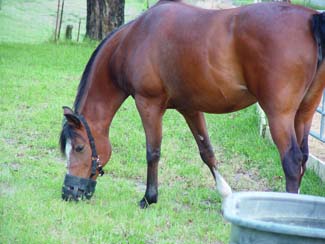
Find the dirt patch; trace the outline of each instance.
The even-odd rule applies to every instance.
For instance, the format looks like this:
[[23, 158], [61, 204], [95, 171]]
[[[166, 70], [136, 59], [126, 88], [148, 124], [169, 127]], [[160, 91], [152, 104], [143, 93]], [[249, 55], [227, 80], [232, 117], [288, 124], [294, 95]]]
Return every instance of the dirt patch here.
[[[252, 168], [247, 169], [245, 166], [245, 161], [246, 161], [244, 157], [239, 155], [235, 155], [231, 160], [227, 159], [226, 162], [224, 160], [220, 161], [220, 169], [221, 173], [227, 181], [232, 188], [233, 192], [242, 191], [270, 191], [271, 189], [266, 179], [262, 178], [259, 173], [258, 169]], [[219, 156], [220, 159], [220, 155]]]
[[11, 169], [9, 170], [16, 171], [20, 171], [18, 170], [22, 167], [21, 163], [14, 161], [12, 162], [4, 162], [0, 165], [4, 168]]
[[4, 197], [6, 196], [10, 196], [14, 194], [15, 194], [16, 190], [13, 186], [9, 185], [9, 183], [0, 183], [0, 196]]

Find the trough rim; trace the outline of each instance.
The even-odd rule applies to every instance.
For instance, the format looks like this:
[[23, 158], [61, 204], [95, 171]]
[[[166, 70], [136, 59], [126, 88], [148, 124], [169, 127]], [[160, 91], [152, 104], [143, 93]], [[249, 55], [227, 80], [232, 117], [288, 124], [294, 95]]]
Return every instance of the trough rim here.
[[232, 194], [225, 199], [222, 205], [222, 212], [225, 219], [235, 225], [247, 228], [249, 228], [261, 231], [281, 234], [286, 235], [292, 235], [304, 237], [325, 239], [325, 230], [320, 228], [308, 228], [301, 226], [281, 224], [281, 223], [268, 222], [260, 220], [252, 219], [243, 219], [239, 217], [236, 213], [236, 206], [239, 201], [243, 199], [261, 199], [265, 200], [270, 199], [274, 200], [277, 199], [301, 201], [301, 200], [306, 203], [309, 202], [319, 202], [325, 205], [325, 198], [316, 196], [278, 192], [238, 192]]

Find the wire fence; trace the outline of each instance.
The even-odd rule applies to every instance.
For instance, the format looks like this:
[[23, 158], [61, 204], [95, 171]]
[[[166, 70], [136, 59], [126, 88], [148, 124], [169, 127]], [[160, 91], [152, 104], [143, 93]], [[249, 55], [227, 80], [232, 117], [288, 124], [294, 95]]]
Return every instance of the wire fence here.
[[[322, 100], [319, 107], [317, 108], [315, 116], [313, 126], [314, 124], [314, 129], [311, 130], [310, 135], [311, 135], [317, 139], [325, 143], [325, 91], [324, 89]], [[319, 123], [319, 125], [317, 124], [314, 123]]]
[[[54, 39], [55, 33], [57, 15], [58, 1], [56, 0], [31, 0], [27, 1], [15, 0], [0, 0], [0, 42], [13, 42], [34, 43], [38, 43]], [[72, 40], [76, 41], [80, 22], [80, 40], [83, 40], [86, 32], [86, 19], [87, 11], [86, 0], [65, 0], [62, 18], [60, 38], [64, 39], [65, 30], [68, 25], [72, 25]], [[147, 9], [147, 0], [129, 0], [125, 6], [125, 20], [126, 22], [134, 18]], [[149, 6], [153, 5], [156, 1], [149, 1]], [[61, 15], [62, 0], [60, 1], [60, 14]]]
[[[0, 42], [12, 42], [37, 43], [52, 40], [58, 35], [56, 31], [58, 10], [58, 0], [30, 0], [26, 1], [18, 0], [0, 0]], [[64, 0], [64, 6], [62, 14], [62, 21], [61, 25], [60, 38], [64, 40], [64, 34], [68, 25], [72, 27], [72, 40], [77, 42], [79, 31], [79, 40], [83, 40], [86, 32], [86, 19], [87, 11], [86, 0]], [[146, 10], [150, 6], [154, 5], [159, 0], [127, 0], [125, 6], [125, 23], [131, 20]], [[233, 0], [184, 0], [190, 3], [197, 5], [202, 2], [206, 3], [203, 7], [209, 8], [213, 7], [217, 4], [226, 2], [231, 4]], [[59, 14], [61, 17], [62, 5], [63, 0], [60, 0], [60, 10]], [[80, 33], [79, 30], [79, 24], [80, 26]]]

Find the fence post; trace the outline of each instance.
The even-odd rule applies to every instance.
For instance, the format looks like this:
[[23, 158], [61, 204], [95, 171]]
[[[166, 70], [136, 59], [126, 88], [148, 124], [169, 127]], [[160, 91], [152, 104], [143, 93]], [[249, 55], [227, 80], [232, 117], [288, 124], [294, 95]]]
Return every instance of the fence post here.
[[77, 38], [77, 42], [79, 42], [80, 31], [81, 23], [81, 17], [79, 20], [78, 29]]
[[58, 34], [58, 41], [60, 39], [60, 35], [62, 23], [63, 16], [64, 4], [64, 0], [62, 0], [61, 14], [60, 19], [59, 27]]
[[65, 36], [66, 40], [72, 40], [72, 35], [73, 25], [67, 25], [66, 27], [66, 31]]
[[[56, 23], [55, 31], [54, 35], [54, 39], [55, 43], [57, 41], [58, 31], [59, 20], [60, 6], [60, 0], [58, 0], [57, 12]], [[0, 0], [1, 1], [3, 0]]]

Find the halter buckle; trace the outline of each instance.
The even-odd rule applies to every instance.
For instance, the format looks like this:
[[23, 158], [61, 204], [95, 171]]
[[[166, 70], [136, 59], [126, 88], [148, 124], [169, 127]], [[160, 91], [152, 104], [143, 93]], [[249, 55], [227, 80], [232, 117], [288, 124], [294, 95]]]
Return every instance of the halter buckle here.
[[103, 166], [102, 166], [98, 155], [96, 156], [92, 156], [92, 161], [96, 161], [96, 169], [101, 177], [102, 175], [103, 177], [104, 173]]

